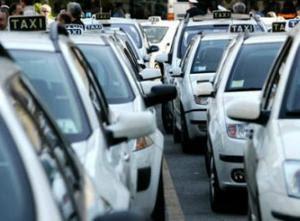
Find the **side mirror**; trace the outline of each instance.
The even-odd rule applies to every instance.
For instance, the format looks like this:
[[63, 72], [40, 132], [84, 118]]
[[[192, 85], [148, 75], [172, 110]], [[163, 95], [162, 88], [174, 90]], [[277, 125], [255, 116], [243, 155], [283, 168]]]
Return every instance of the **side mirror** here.
[[151, 92], [147, 94], [144, 98], [145, 103], [147, 107], [153, 106], [159, 104], [165, 103], [170, 101], [176, 98], [177, 96], [177, 92], [176, 87], [167, 85], [161, 85], [159, 86], [155, 86], [151, 88]]
[[149, 62], [150, 60], [150, 56], [148, 55], [144, 55], [143, 59], [145, 63], [146, 62]]
[[160, 50], [158, 46], [154, 45], [150, 46], [147, 50], [147, 52], [148, 54], [156, 52]]
[[181, 68], [180, 67], [176, 67], [170, 72], [172, 72], [171, 77], [178, 78], [182, 78], [184, 76]]
[[160, 79], [162, 77], [161, 72], [159, 69], [153, 68], [147, 68], [145, 69], [140, 72], [140, 76], [141, 76], [143, 80], [151, 80]]
[[207, 96], [205, 97], [209, 96], [213, 97], [215, 92], [214, 89], [214, 88], [211, 82], [202, 82], [204, 83], [197, 84], [195, 87], [195, 95], [198, 96]]
[[108, 141], [110, 145], [115, 145], [122, 142], [132, 139], [136, 139], [154, 133], [156, 129], [156, 120], [154, 114], [150, 112], [125, 112], [127, 113], [121, 112], [123, 113], [116, 113], [116, 118], [115, 122], [110, 125], [106, 128]]
[[162, 84], [162, 82], [160, 81], [154, 81], [148, 80], [150, 81], [142, 81], [140, 82], [142, 89], [144, 93], [145, 94], [147, 94], [151, 93], [152, 87], [157, 86], [163, 85]]
[[169, 59], [169, 55], [166, 53], [160, 53], [162, 54], [158, 54], [155, 59], [156, 62], [161, 63], [168, 63]]
[[238, 99], [229, 103], [227, 107], [227, 113], [228, 117], [234, 120], [241, 121], [243, 121], [251, 123], [264, 124], [268, 121], [269, 117], [269, 113], [265, 112], [261, 112], [260, 107], [260, 103], [259, 99]]

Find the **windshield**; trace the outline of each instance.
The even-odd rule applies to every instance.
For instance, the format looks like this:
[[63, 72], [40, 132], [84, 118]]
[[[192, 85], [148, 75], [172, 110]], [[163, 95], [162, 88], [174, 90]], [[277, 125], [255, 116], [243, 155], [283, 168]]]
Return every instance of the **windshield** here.
[[227, 87], [226, 91], [230, 92], [235, 91], [261, 90], [271, 67], [281, 46], [283, 42], [278, 42], [274, 43], [265, 43], [249, 44], [243, 45], [236, 60], [227, 83]]
[[111, 27], [117, 27], [123, 29], [126, 33], [130, 35], [130, 36], [133, 40], [137, 46], [138, 48], [142, 48], [142, 40], [139, 33], [137, 27], [136, 29], [135, 25], [131, 24], [125, 24], [119, 23], [121, 24], [117, 24], [113, 23], [115, 24], [111, 24]]
[[81, 49], [97, 76], [97, 79], [102, 87], [107, 98], [109, 103], [112, 104], [126, 103], [130, 102], [134, 99], [134, 95], [132, 91], [128, 81], [122, 68], [112, 50], [109, 46], [85, 45], [79, 45], [80, 50]]
[[149, 26], [144, 26], [143, 28], [150, 43], [155, 44], [160, 43], [162, 41], [166, 34], [169, 28], [167, 27]]
[[230, 41], [229, 39], [225, 40], [212, 40], [202, 41], [199, 45], [196, 55], [193, 62], [192, 67], [191, 73], [203, 73], [216, 72], [217, 69], [221, 60], [223, 53], [227, 46]]
[[210, 33], [227, 32], [229, 27], [229, 25], [198, 25], [200, 26], [195, 26], [187, 27], [183, 30], [179, 45], [180, 45], [178, 52], [178, 58], [182, 58], [185, 53], [188, 46], [190, 42], [193, 38], [196, 35], [202, 33]]
[[286, 85], [286, 90], [284, 98], [286, 98], [283, 102], [283, 112], [285, 116], [283, 117], [287, 117], [291, 118], [295, 117], [299, 118], [300, 110], [300, 104], [299, 100], [300, 92], [300, 65], [299, 61], [300, 57], [300, 49], [299, 47], [296, 55], [294, 59], [294, 63], [291, 70], [290, 75], [287, 86]]
[[41, 97], [54, 116], [61, 130], [68, 138], [71, 143], [85, 140], [89, 135], [91, 130], [88, 123], [87, 118], [84, 112], [73, 82], [70, 78], [68, 70], [64, 64], [62, 56], [59, 54], [55, 53], [32, 51], [25, 51], [17, 50], [11, 52], [16, 61], [21, 67], [27, 77], [34, 88]]
[[17, 148], [9, 131], [4, 122], [2, 118], [0, 118], [0, 141], [1, 145], [0, 152], [0, 173], [2, 178], [0, 183], [1, 193], [0, 202], [0, 206], [1, 220], [8, 220], [12, 221], [25, 220], [35, 220], [35, 214], [33, 200], [31, 193], [30, 183], [28, 181], [24, 167], [17, 151]]

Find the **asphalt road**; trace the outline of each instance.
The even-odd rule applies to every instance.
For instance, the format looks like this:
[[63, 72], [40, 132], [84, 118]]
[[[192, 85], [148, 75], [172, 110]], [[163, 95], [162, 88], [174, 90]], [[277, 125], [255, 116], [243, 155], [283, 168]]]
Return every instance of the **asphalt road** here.
[[247, 210], [246, 199], [243, 194], [238, 192], [228, 193], [228, 202], [226, 202], [226, 208], [224, 209], [224, 213], [220, 214], [213, 213], [209, 204], [209, 199], [208, 178], [205, 171], [204, 160], [203, 156], [198, 153], [190, 154], [183, 154], [179, 144], [174, 144], [171, 136], [167, 135], [165, 138], [165, 156], [166, 160], [176, 192], [184, 217], [185, 221], [242, 221], [246, 220], [246, 212]]

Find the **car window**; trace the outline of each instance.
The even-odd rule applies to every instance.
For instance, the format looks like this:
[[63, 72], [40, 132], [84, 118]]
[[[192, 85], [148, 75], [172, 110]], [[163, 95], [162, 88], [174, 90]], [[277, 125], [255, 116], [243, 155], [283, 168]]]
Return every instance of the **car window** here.
[[223, 32], [227, 32], [229, 27], [229, 25], [201, 25], [197, 26], [193, 26], [187, 27], [183, 30], [179, 44], [178, 52], [177, 54], [178, 58], [182, 58], [185, 53], [188, 46], [190, 42], [193, 38], [196, 35], [202, 33], [206, 33]]
[[61, 55], [57, 53], [38, 51], [34, 51], [10, 50], [12, 55], [24, 71], [24, 74], [27, 76], [34, 88], [43, 99], [43, 100], [54, 116], [56, 121], [60, 128], [67, 137], [71, 143], [84, 140], [90, 135], [91, 131], [90, 125], [88, 123], [87, 117], [82, 104], [80, 98], [73, 81], [72, 80], [71, 75]]
[[107, 123], [109, 122], [108, 118], [109, 114], [108, 105], [105, 98], [101, 88], [100, 84], [98, 84], [95, 78], [94, 74], [83, 56], [82, 52], [77, 48], [76, 47], [72, 47], [72, 51], [73, 51], [72, 55], [74, 55], [74, 60], [78, 67], [81, 67], [77, 70], [79, 70], [80, 75], [84, 81], [87, 88], [89, 92], [90, 98], [91, 100], [98, 117], [101, 122], [103, 121]]
[[191, 74], [196, 73], [203, 73], [216, 72], [224, 52], [230, 41], [229, 39], [225, 40], [221, 39], [223, 40], [211, 40], [201, 41], [199, 45], [195, 56], [193, 62], [191, 72]]
[[13, 106], [20, 121], [32, 143], [39, 158], [43, 166], [51, 188], [54, 199], [65, 220], [70, 220], [78, 216], [75, 203], [73, 196], [76, 190], [79, 177], [78, 171], [75, 170], [74, 163], [70, 159], [62, 146], [63, 144], [50, 123], [48, 118], [32, 96], [25, 88], [23, 84], [17, 78], [13, 83], [11, 87], [12, 98]]
[[[299, 119], [300, 115], [300, 106], [299, 102], [300, 90], [300, 67], [299, 63], [300, 55], [300, 48], [298, 48], [296, 55], [294, 59], [287, 84], [285, 88], [286, 88], [285, 94], [282, 105], [281, 117], [284, 118], [295, 118]], [[280, 71], [283, 69], [281, 68], [278, 70]]]
[[138, 48], [142, 48], [142, 40], [138, 30], [135, 25], [131, 24], [124, 24], [120, 23], [120, 24], [113, 23], [112, 25], [111, 23], [111, 27], [116, 27], [120, 28], [128, 34], [129, 34], [136, 44]]
[[157, 44], [161, 42], [167, 33], [169, 28], [165, 26], [143, 26], [143, 30], [144, 30], [148, 39], [150, 43], [155, 44]]
[[231, 73], [227, 82], [226, 91], [229, 92], [240, 91], [261, 90], [264, 84], [273, 63], [277, 55], [282, 44], [282, 42], [277, 42], [275, 43], [267, 43], [247, 44], [243, 45], [238, 55], [231, 71]]
[[1, 220], [19, 221], [20, 220], [35, 220], [34, 200], [33, 197], [32, 192], [25, 168], [23, 164], [18, 151], [15, 143], [10, 132], [7, 127], [2, 117], [0, 117], [0, 141], [1, 145], [0, 152], [0, 173], [2, 178], [0, 184], [1, 193], [0, 196], [0, 206]]
[[110, 46], [106, 46], [90, 45], [84, 44], [79, 46], [83, 52], [94, 71], [97, 76], [97, 80], [102, 87], [104, 91], [106, 97], [109, 103], [113, 104], [126, 103], [131, 102], [135, 97], [123, 70], [121, 66], [113, 52]]
[[192, 41], [190, 45], [188, 47], [186, 53], [181, 61], [180, 67], [182, 67], [183, 74], [184, 73], [185, 73], [187, 69], [188, 64], [190, 59], [191, 53], [191, 49], [192, 49], [195, 42], [196, 41]]

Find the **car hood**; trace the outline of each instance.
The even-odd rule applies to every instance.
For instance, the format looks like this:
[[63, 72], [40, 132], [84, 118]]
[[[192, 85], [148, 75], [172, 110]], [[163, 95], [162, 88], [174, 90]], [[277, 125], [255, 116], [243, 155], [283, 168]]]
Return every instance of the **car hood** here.
[[299, 147], [300, 139], [299, 133], [300, 129], [300, 118], [299, 120], [295, 119], [290, 119], [292, 120], [279, 120], [278, 123], [281, 138], [283, 146], [283, 150], [287, 159], [292, 159], [299, 160], [300, 158], [300, 151]]

